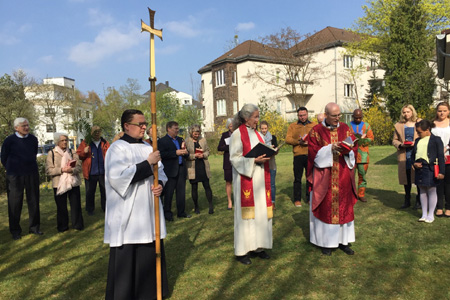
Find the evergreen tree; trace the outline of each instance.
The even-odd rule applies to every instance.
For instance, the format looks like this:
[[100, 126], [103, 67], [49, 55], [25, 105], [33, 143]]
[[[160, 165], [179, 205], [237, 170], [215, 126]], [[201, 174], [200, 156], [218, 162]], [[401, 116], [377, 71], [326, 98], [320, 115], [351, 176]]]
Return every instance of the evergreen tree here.
[[365, 108], [369, 108], [373, 106], [375, 97], [379, 98], [384, 96], [383, 95], [384, 92], [383, 79], [377, 78], [374, 70], [373, 72], [369, 80], [368, 79], [369, 89], [365, 91], [368, 93], [366, 94], [364, 99], [363, 100], [363, 105]]
[[419, 111], [426, 112], [433, 101], [432, 97], [435, 87], [433, 71], [429, 65], [429, 62], [432, 56], [433, 44], [427, 31], [426, 14], [423, 8], [422, 0], [400, 0], [398, 5], [391, 14], [389, 24], [389, 29], [386, 50], [381, 52], [380, 60], [382, 65], [386, 71], [385, 75], [386, 89], [385, 87], [386, 102], [386, 106], [391, 115], [394, 120], [399, 118], [401, 107], [406, 104], [411, 104]]

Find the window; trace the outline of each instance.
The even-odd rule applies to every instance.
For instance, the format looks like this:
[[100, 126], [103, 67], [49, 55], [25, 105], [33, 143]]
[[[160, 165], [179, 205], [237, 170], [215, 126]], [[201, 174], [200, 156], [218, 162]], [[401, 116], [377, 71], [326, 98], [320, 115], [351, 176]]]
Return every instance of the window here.
[[344, 54], [344, 58], [343, 65], [344, 63], [344, 68], [352, 68], [353, 66], [353, 56], [345, 55]]
[[238, 101], [236, 100], [234, 101], [233, 102], [233, 114], [236, 114], [238, 111]]
[[232, 82], [233, 85], [237, 85], [237, 72], [235, 71], [233, 71]]
[[217, 100], [217, 116], [226, 116], [226, 102], [223, 98], [222, 100]]
[[56, 132], [56, 129], [54, 125], [52, 124], [46, 124], [46, 132]]
[[55, 108], [45, 108], [45, 114], [46, 116], [50, 116], [55, 115]]
[[370, 66], [371, 70], [375, 70], [377, 68], [377, 64], [376, 59], [371, 59], [370, 62]]
[[217, 87], [226, 85], [225, 84], [225, 80], [224, 69], [222, 69], [215, 72], [216, 86]]
[[88, 111], [86, 111], [86, 118], [89, 119], [90, 117], [90, 112]]
[[276, 109], [277, 113], [281, 113], [281, 100], [277, 100], [277, 104]]
[[203, 95], [205, 91], [204, 80], [202, 80], [201, 83], [201, 94]]
[[344, 96], [347, 97], [353, 97], [353, 93], [354, 85], [352, 84], [344, 84]]

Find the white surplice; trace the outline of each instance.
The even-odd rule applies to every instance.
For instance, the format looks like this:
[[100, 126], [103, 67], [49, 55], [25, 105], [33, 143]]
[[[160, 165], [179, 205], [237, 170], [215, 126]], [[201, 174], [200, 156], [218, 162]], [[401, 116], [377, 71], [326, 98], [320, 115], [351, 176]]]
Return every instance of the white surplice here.
[[[235, 204], [234, 223], [234, 241], [235, 255], [238, 256], [246, 255], [249, 251], [253, 251], [259, 248], [272, 249], [272, 219], [268, 219], [267, 214], [264, 174], [264, 165], [256, 165], [253, 158], [246, 158], [242, 155], [243, 151], [240, 130], [236, 129], [231, 136], [230, 147], [230, 160], [233, 167], [233, 191]], [[241, 181], [240, 176], [241, 174], [252, 178], [254, 194], [255, 212], [255, 219], [242, 219], [241, 212]], [[254, 130], [246, 127], [248, 132], [251, 145], [252, 148], [260, 142]]]
[[[315, 217], [312, 211], [312, 198], [314, 190], [310, 194], [310, 242], [320, 247], [331, 248], [337, 248], [340, 244], [347, 245], [350, 243], [355, 241], [355, 234], [354, 221], [344, 224], [331, 224], [325, 223]], [[322, 147], [318, 152], [314, 161], [315, 168], [331, 168], [333, 164], [332, 144]], [[355, 165], [355, 157], [353, 151], [350, 151], [348, 158], [346, 155], [344, 158], [349, 168], [353, 169]], [[325, 185], [329, 183], [321, 183]]]
[[[154, 177], [152, 176], [132, 184], [131, 183], [137, 169], [136, 164], [143, 162], [153, 150], [152, 146], [142, 143], [129, 143], [123, 140], [118, 140], [111, 145], [106, 154], [105, 161], [105, 179], [106, 201], [105, 226], [104, 243], [110, 244], [110, 247], [118, 247], [124, 244], [141, 244], [152, 243], [155, 239], [155, 226], [154, 197], [150, 187], [153, 183]], [[160, 238], [166, 238], [166, 229], [162, 203], [160, 199], [159, 207], [160, 223]], [[168, 180], [163, 170], [163, 165], [159, 162], [158, 173], [158, 179], [164, 183]]]

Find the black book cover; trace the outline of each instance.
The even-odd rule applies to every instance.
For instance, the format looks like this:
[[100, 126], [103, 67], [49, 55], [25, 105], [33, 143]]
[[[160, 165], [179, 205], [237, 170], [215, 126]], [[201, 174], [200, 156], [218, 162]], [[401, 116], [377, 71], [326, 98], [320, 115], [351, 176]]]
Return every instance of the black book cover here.
[[245, 156], [245, 157], [250, 158], [255, 158], [260, 156], [264, 154], [266, 154], [266, 157], [270, 157], [276, 154], [276, 150], [271, 147], [260, 142], [252, 148]]

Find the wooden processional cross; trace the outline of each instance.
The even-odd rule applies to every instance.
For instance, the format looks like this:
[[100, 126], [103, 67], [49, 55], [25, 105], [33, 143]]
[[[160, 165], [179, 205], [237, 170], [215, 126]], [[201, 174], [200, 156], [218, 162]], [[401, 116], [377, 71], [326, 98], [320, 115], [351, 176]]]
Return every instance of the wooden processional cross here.
[[[151, 117], [152, 123], [152, 145], [155, 152], [157, 149], [157, 133], [156, 110], [156, 91], [155, 84], [156, 80], [155, 71], [155, 58], [154, 37], [155, 35], [162, 39], [162, 29], [160, 30], [154, 29], [154, 18], [155, 12], [148, 7], [150, 18], [150, 27], [141, 20], [141, 32], [146, 31], [150, 33], [150, 78], [149, 76], [150, 86]], [[154, 197], [155, 221], [155, 242], [156, 264], [156, 275], [157, 297], [158, 300], [162, 300], [162, 290], [161, 267], [160, 231], [160, 224], [159, 203], [159, 197]], [[158, 164], [153, 165], [154, 182], [154, 186], [158, 186]]]

